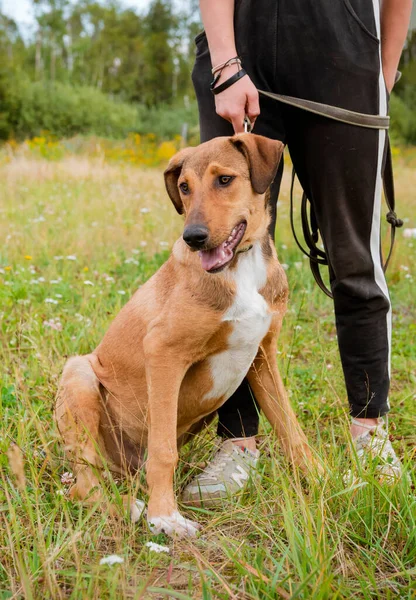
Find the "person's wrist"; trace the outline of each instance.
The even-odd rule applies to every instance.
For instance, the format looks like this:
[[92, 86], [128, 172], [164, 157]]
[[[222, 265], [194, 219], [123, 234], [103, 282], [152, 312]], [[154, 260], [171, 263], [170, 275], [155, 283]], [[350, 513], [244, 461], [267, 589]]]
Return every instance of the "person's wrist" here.
[[230, 48], [226, 48], [219, 50], [213, 51], [210, 49], [211, 60], [212, 68], [219, 64], [221, 64], [238, 55], [235, 46]]
[[237, 72], [242, 69], [241, 68], [238, 64], [231, 64], [233, 65], [228, 65], [222, 69], [220, 76], [216, 84], [217, 87], [219, 85], [231, 77]]

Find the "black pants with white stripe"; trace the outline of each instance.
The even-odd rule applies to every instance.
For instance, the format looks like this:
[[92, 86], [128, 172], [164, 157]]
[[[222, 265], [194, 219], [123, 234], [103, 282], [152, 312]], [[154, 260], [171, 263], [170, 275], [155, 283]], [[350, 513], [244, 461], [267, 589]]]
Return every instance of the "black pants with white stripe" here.
[[[384, 131], [366, 129], [341, 123], [281, 104], [271, 99], [260, 97], [261, 112], [253, 132], [286, 142], [300, 182], [313, 205], [329, 261], [339, 347], [352, 416], [369, 418], [384, 415], [388, 410], [391, 314], [389, 296], [381, 264], [380, 233], [381, 177], [386, 135]], [[372, 114], [387, 115], [387, 95], [381, 68], [379, 33], [379, 0], [236, 0], [234, 21], [237, 50], [244, 66], [257, 88]], [[199, 105], [201, 141], [234, 133], [231, 125], [215, 113], [214, 98], [209, 89], [211, 63], [206, 36], [203, 32], [196, 39], [196, 60], [192, 76]], [[219, 411], [219, 434], [225, 437], [251, 436], [257, 432], [258, 416], [248, 383], [244, 382]], [[283, 169], [283, 163], [272, 187], [271, 201], [274, 227], [276, 220], [276, 206]]]

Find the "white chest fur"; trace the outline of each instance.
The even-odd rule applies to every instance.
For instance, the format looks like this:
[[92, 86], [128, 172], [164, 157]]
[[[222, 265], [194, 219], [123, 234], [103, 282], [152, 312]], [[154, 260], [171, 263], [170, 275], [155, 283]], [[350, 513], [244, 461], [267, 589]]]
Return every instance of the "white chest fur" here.
[[210, 392], [204, 396], [204, 400], [224, 397], [228, 399], [238, 387], [244, 378], [257, 353], [260, 343], [266, 334], [270, 326], [272, 316], [267, 303], [259, 291], [267, 282], [267, 267], [262, 254], [260, 244], [256, 244], [249, 252], [240, 256], [237, 268], [232, 272], [228, 272], [227, 276], [232, 277], [236, 285], [236, 295], [232, 305], [223, 316], [223, 320], [232, 322], [233, 330], [228, 339], [228, 349], [209, 358], [210, 363], [213, 386]]

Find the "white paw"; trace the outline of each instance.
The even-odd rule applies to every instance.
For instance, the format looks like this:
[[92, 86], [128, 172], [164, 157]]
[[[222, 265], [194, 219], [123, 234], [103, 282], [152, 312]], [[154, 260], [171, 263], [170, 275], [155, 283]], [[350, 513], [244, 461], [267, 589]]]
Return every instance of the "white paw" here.
[[176, 535], [183, 537], [195, 537], [200, 528], [199, 524], [185, 518], [177, 511], [174, 511], [171, 515], [158, 517], [148, 518], [148, 524], [151, 531], [155, 534], [164, 533], [171, 536]]
[[139, 499], [135, 499], [131, 504], [130, 509], [130, 517], [132, 522], [134, 523], [138, 522], [142, 515], [145, 509], [145, 503]]

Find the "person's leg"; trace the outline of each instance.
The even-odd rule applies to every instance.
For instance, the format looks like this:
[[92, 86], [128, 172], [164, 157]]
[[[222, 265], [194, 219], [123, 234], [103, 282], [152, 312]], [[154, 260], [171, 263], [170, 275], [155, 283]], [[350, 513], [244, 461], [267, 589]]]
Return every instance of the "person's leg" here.
[[[381, 264], [380, 235], [381, 176], [386, 135], [384, 131], [372, 130], [340, 123], [295, 109], [285, 108], [284, 112], [289, 150], [299, 178], [314, 207], [329, 261], [339, 347], [351, 413], [355, 418], [352, 428], [353, 437], [362, 433], [362, 429], [377, 423], [377, 419], [388, 412], [389, 406], [391, 309], [388, 291]], [[278, 71], [281, 92], [370, 114], [387, 114], [386, 92], [380, 65], [378, 15], [372, 11], [376, 3], [357, 0], [350, 2], [326, 0], [310, 3], [305, 0], [282, 0], [279, 27], [279, 50], [283, 59]], [[293, 41], [307, 21], [308, 27], [303, 38], [303, 50], [293, 47]]]
[[[255, 437], [258, 431], [259, 415], [258, 407], [247, 380], [245, 379], [233, 395], [218, 411], [219, 419], [217, 433], [223, 439], [234, 439], [236, 444], [254, 451], [256, 450]], [[214, 97], [209, 88], [209, 84], [212, 78], [211, 71], [211, 63], [206, 36], [201, 33], [196, 40], [197, 52], [192, 77], [198, 102], [200, 125], [201, 142], [207, 141], [215, 137], [233, 135], [233, 129], [231, 124], [216, 114]], [[273, 71], [270, 61], [264, 62], [264, 67], [260, 69], [257, 65], [252, 64], [250, 46], [254, 39], [246, 36], [246, 25], [249, 15], [240, 11], [236, 15], [236, 21], [237, 47], [245, 68], [256, 85], [265, 89], [270, 89], [269, 80]], [[279, 107], [273, 100], [266, 98], [260, 98], [261, 113], [255, 124], [254, 133], [280, 140], [284, 140], [284, 136]], [[271, 188], [270, 199], [271, 222], [270, 229], [271, 234], [274, 240], [274, 229], [276, 221], [276, 207], [283, 171], [283, 159]], [[264, 27], [263, 21], [256, 26]], [[273, 34], [274, 29], [268, 33]], [[263, 28], [263, 34], [267, 34]]]

